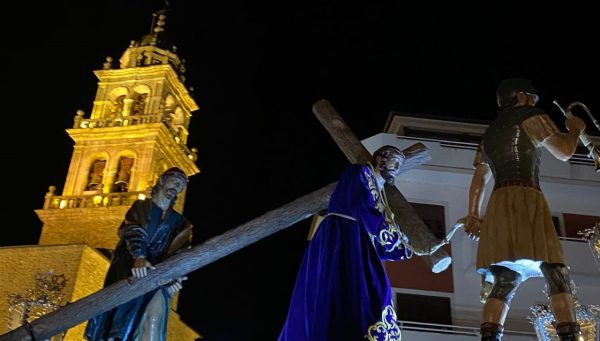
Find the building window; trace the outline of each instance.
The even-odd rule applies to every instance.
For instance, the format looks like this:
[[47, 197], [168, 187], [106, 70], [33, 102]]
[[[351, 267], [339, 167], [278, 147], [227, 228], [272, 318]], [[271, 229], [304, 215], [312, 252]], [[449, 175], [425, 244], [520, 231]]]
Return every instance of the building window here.
[[134, 98], [133, 99], [132, 110], [131, 108], [132, 115], [141, 115], [145, 114], [145, 109], [148, 98], [148, 94], [146, 93], [142, 93], [140, 94], [136, 94]]
[[[396, 302], [397, 316], [400, 321], [418, 322], [427, 323], [450, 325], [452, 324], [450, 299], [448, 297], [432, 296], [410, 294], [400, 293], [396, 293]], [[439, 329], [449, 329], [444, 327], [443, 327]]]
[[404, 130], [404, 136], [411, 137], [440, 141], [463, 143], [477, 145], [480, 143], [482, 137], [481, 136], [464, 133], [448, 132], [434, 131], [415, 128], [405, 127]]
[[103, 174], [106, 163], [106, 160], [100, 159], [96, 159], [92, 164], [90, 168], [88, 179], [88, 183], [85, 190], [88, 191], [97, 191], [102, 190], [103, 185], [102, 184]]
[[131, 175], [131, 170], [133, 166], [134, 159], [130, 157], [121, 157], [119, 161], [119, 168], [118, 168], [116, 180], [114, 184], [113, 192], [127, 192], [129, 188], [130, 177]]
[[126, 96], [125, 95], [121, 95], [114, 100], [112, 104], [111, 114], [114, 116], [115, 115], [121, 115], [124, 108], [124, 100]]
[[587, 229], [593, 228], [595, 224], [600, 222], [600, 217], [598, 216], [578, 215], [580, 214], [563, 213], [564, 230], [565, 232], [564, 236], [571, 238], [582, 238], [577, 232]]

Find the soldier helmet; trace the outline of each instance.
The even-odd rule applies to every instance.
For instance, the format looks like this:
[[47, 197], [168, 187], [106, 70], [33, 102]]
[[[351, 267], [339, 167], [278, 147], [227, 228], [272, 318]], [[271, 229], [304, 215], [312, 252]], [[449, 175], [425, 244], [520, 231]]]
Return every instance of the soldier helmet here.
[[497, 88], [496, 93], [497, 98], [499, 106], [502, 108], [513, 105], [517, 103], [517, 96], [516, 96], [518, 92], [526, 92], [524, 93], [539, 95], [539, 90], [532, 86], [531, 80], [523, 78], [508, 78], [500, 82]]

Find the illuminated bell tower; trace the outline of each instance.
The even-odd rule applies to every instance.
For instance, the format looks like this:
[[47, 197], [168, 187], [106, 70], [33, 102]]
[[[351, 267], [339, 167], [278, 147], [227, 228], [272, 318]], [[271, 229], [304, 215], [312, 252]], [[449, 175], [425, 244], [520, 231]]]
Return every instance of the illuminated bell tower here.
[[[109, 253], [118, 243], [117, 231], [128, 209], [135, 200], [150, 195], [150, 190], [164, 170], [176, 166], [190, 176], [200, 172], [196, 165], [197, 151], [186, 146], [191, 113], [199, 109], [184, 84], [184, 64], [177, 54], [175, 47], [168, 45], [164, 31], [165, 15], [157, 16], [151, 32], [138, 41], [132, 41], [115, 67], [111, 58], [107, 58], [102, 69], [94, 72], [98, 79], [98, 87], [90, 117], [79, 110], [74, 118], [73, 127], [66, 130], [75, 143], [68, 172], [62, 193], [58, 194], [55, 187], [51, 185], [45, 197], [43, 208], [35, 211], [43, 223], [39, 245], [8, 247], [0, 247], [0, 334], [16, 328], [66, 304], [77, 300], [101, 289], [110, 263]], [[168, 340], [195, 340], [199, 335], [182, 321], [176, 312], [177, 300], [175, 295], [168, 323]], [[81, 341], [85, 327], [85, 322], [50, 340], [54, 341]], [[180, 194], [175, 209], [181, 213], [185, 198], [185, 192]]]
[[[152, 32], [144, 36], [139, 42], [133, 41], [120, 58], [118, 67], [114, 68], [112, 58], [108, 58], [102, 70], [94, 71], [98, 79], [98, 88], [90, 117], [86, 118], [83, 111], [78, 111], [72, 128], [67, 130], [75, 145], [62, 195], [57, 195], [52, 186], [47, 194], [43, 209], [36, 212], [44, 224], [39, 244], [85, 244], [102, 249], [113, 249], [118, 241], [117, 229], [126, 211], [136, 198], [148, 195], [151, 187], [163, 171], [173, 166], [180, 167], [189, 177], [199, 172], [195, 164], [196, 150], [186, 148], [191, 112], [199, 109], [184, 84], [185, 65], [177, 54], [175, 47], [166, 48], [167, 41], [164, 32], [165, 16], [160, 14]], [[183, 192], [174, 208], [182, 212], [185, 196]]]

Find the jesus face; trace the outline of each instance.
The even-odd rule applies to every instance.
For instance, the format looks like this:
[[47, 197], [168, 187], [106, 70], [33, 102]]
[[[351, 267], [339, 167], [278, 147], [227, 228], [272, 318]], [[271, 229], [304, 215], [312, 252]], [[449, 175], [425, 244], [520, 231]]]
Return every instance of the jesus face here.
[[380, 173], [384, 180], [388, 184], [394, 184], [395, 177], [397, 176], [404, 159], [402, 156], [394, 153], [391, 153], [386, 156], [380, 157], [379, 164], [379, 169]]

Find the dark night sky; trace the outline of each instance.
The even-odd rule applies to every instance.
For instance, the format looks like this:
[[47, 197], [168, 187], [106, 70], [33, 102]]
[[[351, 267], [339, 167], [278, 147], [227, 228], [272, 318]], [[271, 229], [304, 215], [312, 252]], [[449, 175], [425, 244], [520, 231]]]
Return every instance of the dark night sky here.
[[[322, 97], [330, 100], [362, 140], [381, 131], [391, 110], [488, 120], [495, 116], [495, 85], [508, 76], [531, 77], [542, 92], [542, 105], [562, 127], [561, 115], [550, 103], [555, 98], [564, 105], [576, 100], [584, 102], [596, 115], [600, 108], [595, 82], [598, 78], [598, 21], [590, 4], [540, 2], [540, 6], [515, 1], [439, 4], [409, 1], [349, 5], [347, 1], [284, 1], [270, 5], [247, 1], [170, 1], [166, 32], [187, 62], [187, 85], [194, 87], [194, 96], [201, 109], [193, 115], [188, 146], [198, 148], [201, 173], [190, 180], [185, 213], [195, 224], [195, 244], [199, 243], [336, 180], [348, 162], [312, 114], [311, 105]], [[100, 69], [107, 55], [117, 60], [131, 39], [138, 39], [149, 30], [152, 12], [162, 7], [161, 0], [109, 1], [54, 1], [33, 5], [28, 2], [15, 3], [3, 15], [18, 20], [16, 24], [3, 24], [5, 65], [3, 71], [4, 87], [13, 85], [5, 95], [2, 159], [5, 185], [2, 215], [17, 218], [5, 223], [0, 245], [36, 244], [42, 226], [32, 210], [40, 208], [48, 185], [55, 184], [61, 192], [73, 146], [66, 133], [78, 108], [89, 114], [97, 85], [92, 70]], [[298, 266], [305, 247], [309, 221], [305, 221], [191, 274], [182, 293], [179, 310], [183, 319], [210, 340], [274, 340], [282, 324]]]

